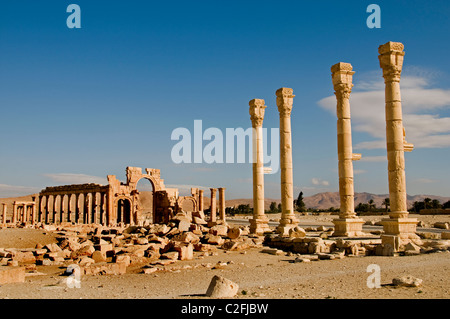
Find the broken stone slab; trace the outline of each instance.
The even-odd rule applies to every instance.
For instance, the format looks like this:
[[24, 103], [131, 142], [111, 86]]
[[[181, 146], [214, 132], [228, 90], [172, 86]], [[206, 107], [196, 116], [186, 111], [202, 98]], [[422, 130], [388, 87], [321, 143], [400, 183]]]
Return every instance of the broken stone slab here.
[[434, 228], [445, 229], [447, 230], [450, 229], [450, 224], [447, 222], [435, 222], [433, 226]]
[[148, 244], [148, 242], [149, 242], [147, 238], [143, 237], [138, 237], [140, 238], [135, 239], [135, 244], [142, 245]]
[[222, 244], [226, 241], [220, 236], [212, 235], [210, 237], [209, 235], [207, 242], [208, 244], [217, 245], [224, 245]]
[[194, 244], [194, 250], [197, 251], [206, 252], [215, 251], [217, 249], [216, 246], [210, 244], [198, 243], [199, 244]]
[[178, 223], [178, 227], [177, 227], [180, 232], [188, 232], [190, 229], [191, 224], [190, 221], [186, 220], [182, 220]]
[[292, 262], [297, 263], [303, 263], [301, 262], [306, 263], [311, 262], [311, 259], [308, 258], [296, 257], [294, 261]]
[[283, 255], [284, 253], [283, 251], [275, 248], [266, 248], [262, 250], [261, 249], [261, 253], [265, 253], [275, 255]]
[[126, 273], [127, 265], [124, 263], [104, 263], [100, 264], [93, 264], [88, 266], [82, 267], [82, 269], [81, 273], [85, 275], [100, 275], [98, 274], [107, 275], [121, 275]]
[[208, 288], [206, 292], [206, 296], [212, 298], [230, 298], [234, 297], [237, 293], [239, 288], [238, 284], [235, 283], [230, 280], [216, 274], [212, 279]]
[[240, 227], [229, 227], [227, 232], [226, 236], [231, 239], [237, 239], [242, 236], [243, 232]]
[[422, 285], [423, 281], [422, 279], [416, 278], [410, 275], [407, 275], [405, 276], [393, 278], [392, 283], [394, 286], [413, 287], [418, 287]]
[[25, 282], [25, 267], [1, 267], [0, 270], [0, 285], [11, 283], [20, 283]]
[[289, 237], [292, 238], [301, 238], [306, 237], [306, 231], [302, 228], [298, 226], [292, 227], [294, 228], [289, 229]]
[[190, 243], [195, 244], [199, 242], [200, 242], [200, 237], [191, 232], [185, 232], [183, 233], [182, 233], [173, 237], [172, 240], [176, 241], [180, 241], [186, 243]]
[[179, 253], [178, 259], [181, 260], [191, 260], [194, 258], [193, 253], [193, 247], [195, 247], [191, 244], [186, 244], [188, 245], [178, 245], [174, 246], [174, 250]]
[[44, 247], [46, 248], [51, 252], [55, 252], [62, 251], [62, 249], [55, 243], [51, 243], [53, 244], [48, 244]]
[[106, 253], [101, 251], [94, 251], [91, 256], [91, 257], [95, 262], [96, 263], [105, 262], [106, 260]]
[[205, 219], [197, 216], [193, 216], [193, 224], [200, 225], [206, 225], [208, 224], [206, 220], [205, 222]]
[[317, 254], [317, 255], [320, 261], [321, 260], [332, 260], [336, 258], [336, 256], [332, 254], [322, 253], [321, 253]]
[[19, 251], [17, 252], [15, 252], [12, 258], [19, 263], [34, 263], [36, 262], [36, 258], [33, 253], [34, 252], [29, 251], [25, 252]]
[[152, 267], [150, 268], [144, 268], [143, 271], [144, 274], [151, 274], [156, 272], [160, 270], [161, 269], [156, 267]]
[[174, 261], [178, 259], [179, 257], [179, 252], [175, 251], [171, 251], [173, 252], [168, 252], [161, 255], [161, 259], [165, 259], [174, 260]]
[[441, 234], [441, 238], [444, 239], [450, 239], [450, 232], [442, 232]]
[[224, 225], [216, 225], [212, 227], [211, 227], [209, 231], [212, 234], [216, 236], [227, 236], [228, 230], [228, 226]]

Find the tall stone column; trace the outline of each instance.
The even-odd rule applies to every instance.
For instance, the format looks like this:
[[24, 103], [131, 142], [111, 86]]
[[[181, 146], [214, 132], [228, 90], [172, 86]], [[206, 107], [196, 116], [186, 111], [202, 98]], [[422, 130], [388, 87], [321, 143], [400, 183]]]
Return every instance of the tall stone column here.
[[15, 201], [12, 205], [13, 214], [12, 215], [12, 224], [16, 224], [17, 222], [17, 204]]
[[36, 221], [36, 211], [37, 207], [36, 209], [37, 204], [36, 201], [36, 197], [32, 197], [32, 200], [34, 203], [32, 207], [31, 222], [31, 224], [34, 224]]
[[226, 211], [225, 196], [225, 192], [226, 188], [218, 188], [219, 192], [219, 208], [220, 220], [224, 223], [226, 223], [226, 216], [225, 209]]
[[253, 179], [253, 219], [250, 220], [250, 232], [254, 234], [261, 235], [265, 232], [270, 230], [268, 223], [268, 219], [265, 214], [264, 205], [264, 178], [263, 155], [263, 133], [262, 128], [266, 106], [264, 99], [254, 99], [249, 102], [250, 109], [249, 107], [250, 118], [252, 123], [252, 137], [253, 157], [252, 161]]
[[217, 224], [216, 209], [216, 195], [217, 189], [215, 188], [210, 188], [211, 192], [211, 196], [210, 213], [210, 219], [208, 223], [209, 226], [213, 226]]
[[354, 208], [354, 186], [353, 161], [361, 159], [361, 154], [353, 154], [352, 145], [352, 138], [350, 108], [349, 100], [351, 91], [353, 86], [352, 79], [354, 72], [350, 63], [341, 63], [334, 64], [331, 68], [333, 85], [337, 102], [337, 134], [339, 183], [340, 205], [340, 211], [339, 218], [334, 220], [335, 228], [333, 236], [340, 236], [351, 237], [363, 235], [362, 230], [363, 220], [357, 217]]
[[416, 229], [417, 219], [408, 218], [406, 185], [405, 174], [405, 166], [404, 151], [411, 151], [413, 148], [412, 144], [406, 143], [404, 136], [404, 129], [402, 121], [402, 109], [400, 87], [400, 80], [405, 52], [403, 51], [404, 47], [402, 43], [394, 42], [389, 42], [380, 46], [378, 50], [380, 66], [383, 71], [383, 75], [385, 83], [385, 103], [386, 133], [388, 168], [389, 194], [391, 211], [388, 219], [383, 220], [384, 231], [385, 233], [382, 237], [382, 242], [384, 246], [388, 245], [395, 251], [401, 250], [403, 245], [407, 243], [411, 240], [417, 240]]
[[204, 209], [204, 190], [199, 189], [199, 212], [203, 213]]
[[[93, 202], [94, 210], [93, 223], [95, 224], [99, 223], [99, 219], [100, 207], [99, 199], [101, 199], [100, 196], [101, 196], [100, 193], [96, 192], [97, 193], [93, 193]], [[101, 203], [101, 200], [100, 201]]]
[[293, 89], [289, 88], [281, 88], [276, 91], [277, 100], [276, 100], [280, 117], [280, 158], [281, 180], [281, 198], [282, 212], [279, 226], [277, 228], [277, 232], [284, 236], [288, 235], [289, 229], [297, 226], [298, 222], [295, 216], [293, 202], [294, 198], [293, 193], [293, 175], [292, 152], [291, 127], [291, 113], [293, 105], [293, 99], [296, 95], [293, 95]]
[[3, 203], [2, 206], [2, 222], [3, 226], [6, 226], [7, 210], [7, 204]]
[[21, 222], [25, 223], [27, 222], [28, 206], [29, 205], [25, 204], [23, 206], [23, 213], [22, 217]]

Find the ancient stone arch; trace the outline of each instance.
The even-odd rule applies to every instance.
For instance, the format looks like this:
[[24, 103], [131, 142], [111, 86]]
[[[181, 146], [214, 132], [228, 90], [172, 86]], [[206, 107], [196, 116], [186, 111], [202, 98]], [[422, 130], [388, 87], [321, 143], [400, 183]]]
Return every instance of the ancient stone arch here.
[[198, 203], [194, 196], [180, 196], [177, 201], [178, 207], [182, 210], [187, 212], [191, 212], [198, 211]]

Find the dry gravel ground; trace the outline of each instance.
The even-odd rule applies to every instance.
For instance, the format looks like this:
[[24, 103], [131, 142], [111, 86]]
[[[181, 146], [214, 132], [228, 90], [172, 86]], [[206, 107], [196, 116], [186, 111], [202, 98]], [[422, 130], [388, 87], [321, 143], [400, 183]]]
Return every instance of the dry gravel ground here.
[[[64, 268], [48, 266], [38, 266], [38, 270], [47, 275], [28, 277], [25, 283], [6, 284], [0, 287], [0, 295], [4, 298], [49, 298], [53, 299], [74, 298], [124, 299], [161, 298], [203, 298], [212, 277], [217, 274], [225, 277], [239, 284], [239, 293], [235, 298], [294, 299], [352, 298], [361, 299], [391, 299], [398, 298], [407, 299], [414, 298], [425, 299], [450, 298], [450, 253], [446, 252], [415, 256], [399, 257], [349, 257], [339, 260], [324, 260], [307, 263], [292, 263], [293, 257], [264, 254], [258, 249], [250, 249], [245, 255], [238, 252], [226, 253], [221, 252], [217, 255], [191, 261], [178, 261], [176, 267], [198, 263], [232, 262], [223, 269], [197, 268], [147, 274], [138, 273], [138, 269], [130, 269], [128, 274], [120, 276], [82, 276], [81, 281], [81, 288], [69, 288], [62, 283]], [[413, 288], [396, 288], [391, 285], [393, 277], [409, 275], [423, 279], [423, 287]], [[381, 288], [368, 288], [366, 283], [369, 274], [366, 270], [369, 264], [378, 264], [381, 269]]]
[[[272, 299], [328, 299], [332, 298], [371, 299], [412, 299], [448, 299], [450, 295], [450, 251], [414, 256], [388, 257], [377, 256], [363, 257], [347, 257], [343, 259], [314, 261], [309, 263], [294, 263], [295, 256], [281, 255], [272, 255], [261, 253], [261, 249], [253, 248], [244, 252], [226, 252], [219, 250], [217, 255], [201, 257], [196, 253], [193, 261], [179, 261], [171, 266], [175, 270], [148, 274], [141, 273], [141, 267], [129, 267], [127, 274], [120, 276], [82, 276], [81, 281], [81, 288], [69, 288], [62, 281], [65, 267], [53, 266], [37, 266], [37, 271], [44, 274], [27, 277], [25, 283], [7, 284], [0, 286], [0, 297], [19, 299], [23, 298], [34, 299], [89, 299], [93, 298], [104, 299], [155, 299], [159, 298], [170, 299], [202, 299], [213, 276], [217, 274], [236, 282], [240, 286], [237, 299], [253, 298]], [[0, 234], [0, 248], [16, 247], [21, 248], [34, 247], [38, 243], [44, 244], [55, 242], [53, 234], [42, 230], [24, 229], [1, 229]], [[397, 288], [391, 285], [392, 278], [410, 274], [423, 280], [423, 286], [415, 288]], [[366, 271], [369, 264], [378, 264], [381, 269], [381, 288], [368, 288], [366, 282], [370, 274]], [[449, 216], [419, 218], [428, 223], [438, 221], [450, 221]], [[323, 216], [310, 221], [327, 223], [335, 217]], [[218, 269], [211, 269], [207, 264], [214, 265], [219, 262], [228, 264]], [[304, 222], [309, 221], [312, 216], [304, 216]], [[382, 219], [377, 215], [376, 220]]]

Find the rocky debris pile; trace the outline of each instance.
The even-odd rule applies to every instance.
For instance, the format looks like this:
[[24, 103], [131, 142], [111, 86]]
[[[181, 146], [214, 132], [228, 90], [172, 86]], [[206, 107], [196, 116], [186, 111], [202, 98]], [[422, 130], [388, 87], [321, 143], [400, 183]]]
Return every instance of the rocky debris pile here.
[[98, 225], [62, 225], [46, 231], [55, 231], [57, 242], [43, 246], [38, 244], [35, 248], [30, 249], [0, 248], [0, 265], [16, 266], [23, 265], [48, 265], [67, 266], [71, 264], [80, 265], [82, 275], [111, 274], [124, 274], [129, 266], [143, 267], [143, 273], [152, 273], [179, 260], [193, 260], [194, 252], [200, 257], [216, 254], [218, 249], [229, 250], [243, 250], [253, 247], [262, 247], [263, 238], [255, 235], [249, 235], [249, 230], [247, 226], [231, 227], [225, 224], [219, 224], [208, 227], [203, 216], [179, 213], [167, 224], [153, 224], [146, 226], [114, 227], [105, 227]]
[[[287, 252], [299, 255], [295, 262], [308, 262], [312, 260], [339, 259], [349, 256], [359, 256], [390, 255], [382, 244], [382, 240], [378, 237], [369, 236], [366, 238], [335, 238], [331, 237], [332, 229], [325, 229], [322, 225], [319, 234], [305, 234], [313, 229], [309, 228], [303, 229], [299, 227], [292, 228], [289, 232], [289, 236], [285, 237], [274, 234], [269, 234], [265, 236], [264, 245], [267, 246], [262, 252], [271, 254], [280, 255]], [[450, 240], [446, 240], [446, 232], [441, 234], [437, 233], [429, 239], [419, 239], [405, 245], [401, 250], [401, 255], [409, 256], [421, 254], [446, 251], [450, 251]], [[312, 231], [318, 231], [317, 228]]]

